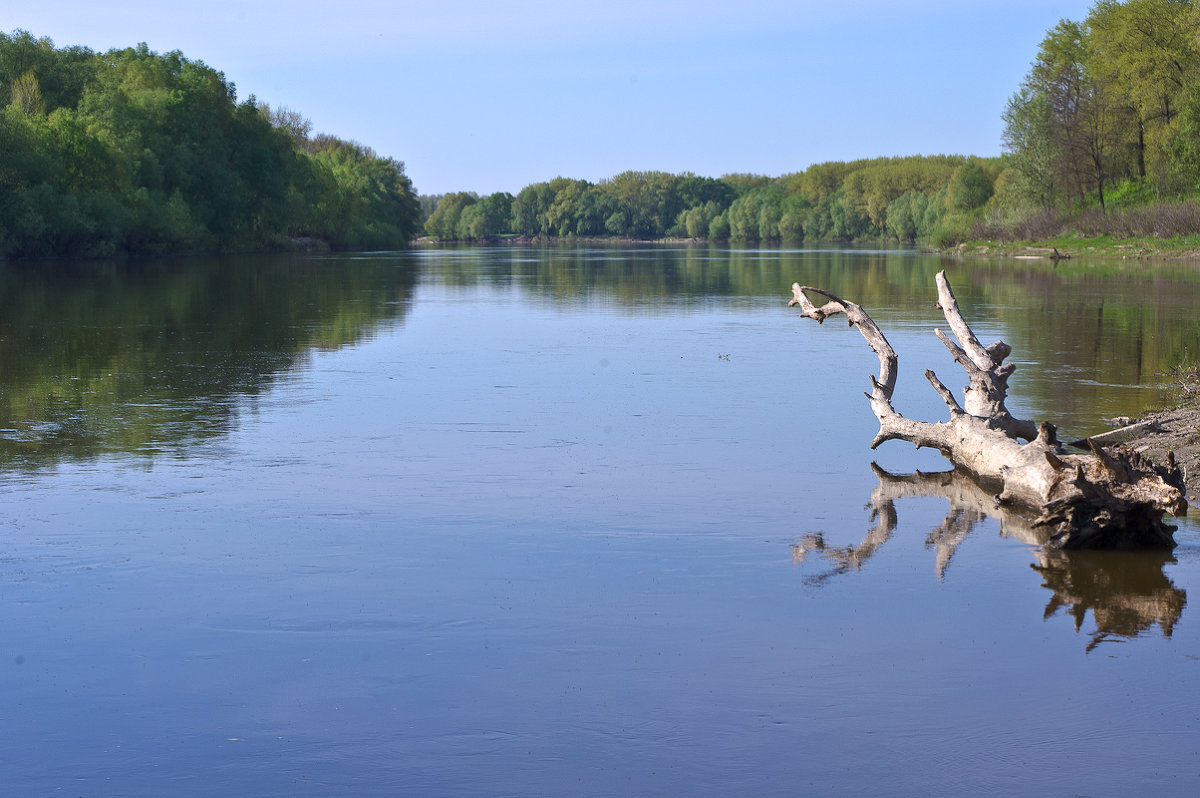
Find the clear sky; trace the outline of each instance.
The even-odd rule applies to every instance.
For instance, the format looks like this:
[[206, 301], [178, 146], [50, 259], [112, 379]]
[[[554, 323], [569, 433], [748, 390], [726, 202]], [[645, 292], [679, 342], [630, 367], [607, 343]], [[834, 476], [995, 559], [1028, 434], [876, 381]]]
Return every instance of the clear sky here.
[[541, 0], [208, 0], [197, 4], [158, 0], [11, 0], [0, 7], [0, 30], [26, 29], [61, 46], [83, 45], [99, 51], [146, 42], [156, 52], [175, 50], [224, 72], [244, 100], [249, 94], [308, 116], [317, 131], [347, 137], [403, 162], [419, 193], [511, 191], [561, 175], [596, 182], [626, 170], [688, 171], [714, 177], [737, 171], [779, 176], [822, 161], [909, 154], [999, 154], [1003, 106], [1025, 75], [1044, 33], [1063, 17], [1082, 21], [1094, 0], [595, 0], [560, 2]]

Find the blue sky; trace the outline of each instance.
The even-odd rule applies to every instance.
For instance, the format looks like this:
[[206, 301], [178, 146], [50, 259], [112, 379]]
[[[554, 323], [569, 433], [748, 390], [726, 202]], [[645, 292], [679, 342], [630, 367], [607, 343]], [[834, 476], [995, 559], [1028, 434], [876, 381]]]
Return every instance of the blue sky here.
[[84, 45], [100, 51], [145, 42], [155, 51], [179, 50], [224, 72], [243, 100], [249, 94], [308, 116], [316, 130], [355, 140], [402, 161], [420, 193], [511, 191], [560, 175], [597, 181], [629, 169], [695, 173], [713, 177], [737, 171], [780, 176], [822, 161], [909, 154], [999, 154], [1003, 106], [1025, 75], [1043, 34], [1061, 18], [1084, 19], [1093, 0], [841, 0], [837, 2], [766, 0], [597, 0], [555, 3], [531, 0], [426, 0], [420, 2], [360, 0], [164, 3], [160, 0], [42, 0], [6, 3], [0, 14], [0, 30], [26, 29], [61, 46]]

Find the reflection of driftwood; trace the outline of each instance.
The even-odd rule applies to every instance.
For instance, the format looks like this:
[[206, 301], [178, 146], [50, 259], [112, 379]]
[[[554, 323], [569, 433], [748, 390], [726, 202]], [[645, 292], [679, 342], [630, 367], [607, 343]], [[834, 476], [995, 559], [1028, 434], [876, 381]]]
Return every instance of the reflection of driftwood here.
[[829, 547], [820, 533], [809, 533], [792, 546], [794, 562], [803, 562], [814, 551], [832, 564], [833, 569], [808, 580], [817, 584], [835, 575], [858, 570], [889, 539], [899, 524], [895, 501], [912, 496], [944, 497], [950, 502], [945, 519], [928, 534], [925, 545], [935, 548], [937, 575], [943, 577], [957, 548], [980, 521], [989, 518], [999, 521], [1001, 534], [1036, 546], [1034, 568], [1043, 576], [1043, 585], [1054, 593], [1043, 614], [1048, 618], [1067, 606], [1078, 631], [1090, 609], [1097, 628], [1088, 651], [1109, 637], [1134, 637], [1157, 625], [1168, 638], [1186, 605], [1186, 592], [1176, 587], [1162, 570], [1164, 565], [1176, 561], [1167, 551], [1116, 552], [1059, 550], [1044, 546], [1048, 530], [996, 505], [993, 493], [960, 470], [897, 476], [871, 464], [879, 481], [868, 504], [874, 523], [859, 546]]
[[1176, 559], [1168, 553], [1159, 551], [1127, 552], [1074, 551], [1070, 552], [1043, 549], [1037, 552], [1038, 563], [1031, 566], [1043, 576], [1043, 585], [1054, 593], [1045, 610], [1045, 617], [1050, 617], [1064, 607], [1071, 616], [1078, 632], [1089, 609], [1097, 628], [1088, 651], [1110, 637], [1127, 638], [1137, 636], [1157, 625], [1165, 637], [1170, 637], [1186, 603], [1186, 592], [1176, 587], [1162, 569]]
[[872, 468], [879, 482], [871, 497], [872, 516], [881, 515], [896, 519], [894, 502], [898, 499], [914, 496], [938, 496], [946, 498], [950, 505], [945, 519], [927, 535], [926, 545], [936, 550], [936, 568], [939, 578], [943, 576], [957, 548], [978, 523], [991, 516], [1001, 523], [1001, 534], [1032, 544], [1043, 544], [1048, 540], [1045, 532], [1032, 526], [1028, 520], [1014, 513], [1005, 512], [996, 505], [993, 491], [988, 490], [961, 471], [952, 471], [899, 475], [891, 474], [872, 462]]
[[[938, 423], [907, 420], [891, 404], [897, 376], [897, 356], [880, 329], [861, 306], [817, 289], [794, 284], [791, 305], [799, 305], [804, 316], [820, 322], [833, 315], [844, 314], [852, 327], [856, 325], [880, 361], [880, 376], [871, 378], [872, 392], [867, 395], [881, 428], [870, 446], [874, 448], [887, 440], [903, 440], [920, 447], [938, 448], [955, 466], [998, 488], [997, 502], [1034, 513], [1035, 523], [1053, 532], [1049, 545], [1060, 548], [1118, 548], [1144, 546], [1173, 547], [1173, 528], [1162, 522], [1165, 513], [1186, 514], [1181, 472], [1170, 457], [1165, 468], [1143, 461], [1140, 456], [1091, 442], [1092, 455], [1070, 454], [1057, 442], [1054, 425], [1017, 419], [1005, 407], [1008, 380], [1016, 366], [1002, 363], [1012, 349], [1000, 340], [984, 348], [964, 320], [943, 271], [936, 276], [940, 307], [957, 342], [940, 330], [934, 331], [969, 377], [962, 406], [930, 369], [924, 374], [950, 411], [950, 421]], [[819, 309], [808, 299], [806, 292], [818, 293], [830, 300]]]
[[817, 551], [835, 567], [831, 572], [818, 577], [817, 582], [839, 573], [858, 570], [891, 536], [898, 524], [898, 514], [894, 503], [899, 499], [915, 496], [938, 496], [947, 498], [951, 502], [945, 519], [928, 534], [925, 545], [936, 550], [936, 572], [942, 578], [957, 547], [980, 521], [990, 517], [1000, 519], [1002, 532], [1027, 542], [1040, 543], [1046, 541], [1024, 519], [997, 508], [992, 494], [959, 470], [895, 476], [872, 462], [872, 468], [879, 481], [867, 505], [874, 523], [861, 543], [855, 546], [829, 547], [820, 533], [809, 533], [793, 546], [793, 562], [804, 562], [810, 552]]

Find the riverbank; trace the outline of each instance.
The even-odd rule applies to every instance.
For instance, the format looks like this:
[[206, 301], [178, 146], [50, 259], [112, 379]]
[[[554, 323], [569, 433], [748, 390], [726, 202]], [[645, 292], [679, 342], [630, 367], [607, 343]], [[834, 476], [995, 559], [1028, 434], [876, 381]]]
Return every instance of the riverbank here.
[[[1170, 239], [1063, 236], [1052, 240], [1031, 242], [1001, 242], [979, 241], [961, 244], [950, 252], [965, 256], [1004, 257], [1058, 261], [1082, 258], [1117, 258], [1127, 260], [1200, 261], [1200, 236], [1175, 237]], [[1200, 374], [1194, 372], [1183, 376], [1179, 405], [1143, 414], [1138, 420], [1138, 431], [1124, 444], [1155, 462], [1164, 463], [1170, 451], [1184, 472], [1187, 499], [1192, 506], [1200, 508], [1200, 378]]]
[[976, 256], [1049, 259], [1106, 258], [1141, 260], [1200, 260], [1200, 235], [1165, 239], [1149, 238], [1129, 238], [1064, 236], [1049, 240], [1028, 242], [977, 241], [965, 242], [945, 252], [967, 256]]
[[1193, 399], [1186, 404], [1145, 414], [1138, 419], [1139, 430], [1124, 445], [1138, 452], [1155, 463], [1166, 463], [1168, 452], [1173, 453], [1176, 462], [1184, 472], [1187, 499], [1193, 507], [1200, 507], [1200, 402]]

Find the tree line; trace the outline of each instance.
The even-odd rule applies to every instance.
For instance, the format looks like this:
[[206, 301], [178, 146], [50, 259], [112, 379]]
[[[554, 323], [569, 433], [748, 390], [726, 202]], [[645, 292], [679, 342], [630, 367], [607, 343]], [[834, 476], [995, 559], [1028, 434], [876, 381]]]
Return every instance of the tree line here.
[[740, 241], [784, 241], [923, 240], [944, 247], [969, 238], [1043, 238], [1070, 231], [1093, 235], [1172, 237], [1200, 231], [1200, 0], [1098, 0], [1084, 21], [1061, 20], [1041, 41], [1027, 76], [1004, 108], [1001, 157], [920, 156], [823, 163], [785, 176], [734, 175], [712, 178], [654, 172], [627, 172], [596, 184], [562, 177], [524, 187], [517, 195], [456, 193], [423, 199], [426, 235], [445, 240], [484, 239], [506, 234], [536, 237], [609, 236], [628, 238], [688, 237]]
[[0, 35], [0, 256], [31, 257], [273, 249], [285, 247], [290, 239], [312, 237], [338, 249], [391, 248], [400, 246], [420, 231], [420, 205], [401, 162], [381, 156], [360, 144], [328, 135], [311, 135], [311, 124], [289, 109], [269, 107], [252, 96], [239, 103], [234, 85], [220, 72], [177, 51], [160, 54], [141, 46], [98, 53], [82, 46], [56, 48], [51, 40], [20, 30]]
[[514, 196], [503, 191], [482, 197], [468, 191], [423, 198], [426, 235], [441, 240], [481, 240], [507, 235], [534, 237], [703, 238], [744, 242], [821, 240], [828, 241], [893, 238], [902, 241], [951, 239], [967, 231], [994, 193], [996, 182], [1004, 170], [1004, 161], [952, 155], [885, 158], [816, 164], [804, 171], [779, 177], [735, 173], [718, 178], [650, 171], [628, 171], [598, 183], [562, 177], [529, 185]]
[[782, 177], [735, 173], [716, 177], [631, 170], [595, 183], [564, 177], [486, 196], [463, 192], [417, 197], [401, 163], [334, 136], [314, 134], [303, 116], [250, 99], [239, 102], [224, 74], [175, 52], [159, 54], [140, 47], [97, 53], [82, 47], [59, 48], [22, 30], [0, 38], [0, 256], [90, 255], [274, 248], [307, 236], [347, 249], [392, 248], [421, 233], [438, 240], [487, 240], [502, 236], [531, 237], [702, 238], [737, 242], [893, 240], [948, 246], [968, 238], [1045, 238], [1069, 230], [1166, 237], [1195, 232], [1200, 207], [1200, 0], [1099, 0], [1083, 21], [1061, 20], [1042, 40], [1027, 75], [1003, 110], [1003, 155], [991, 159], [947, 154], [821, 163]]

